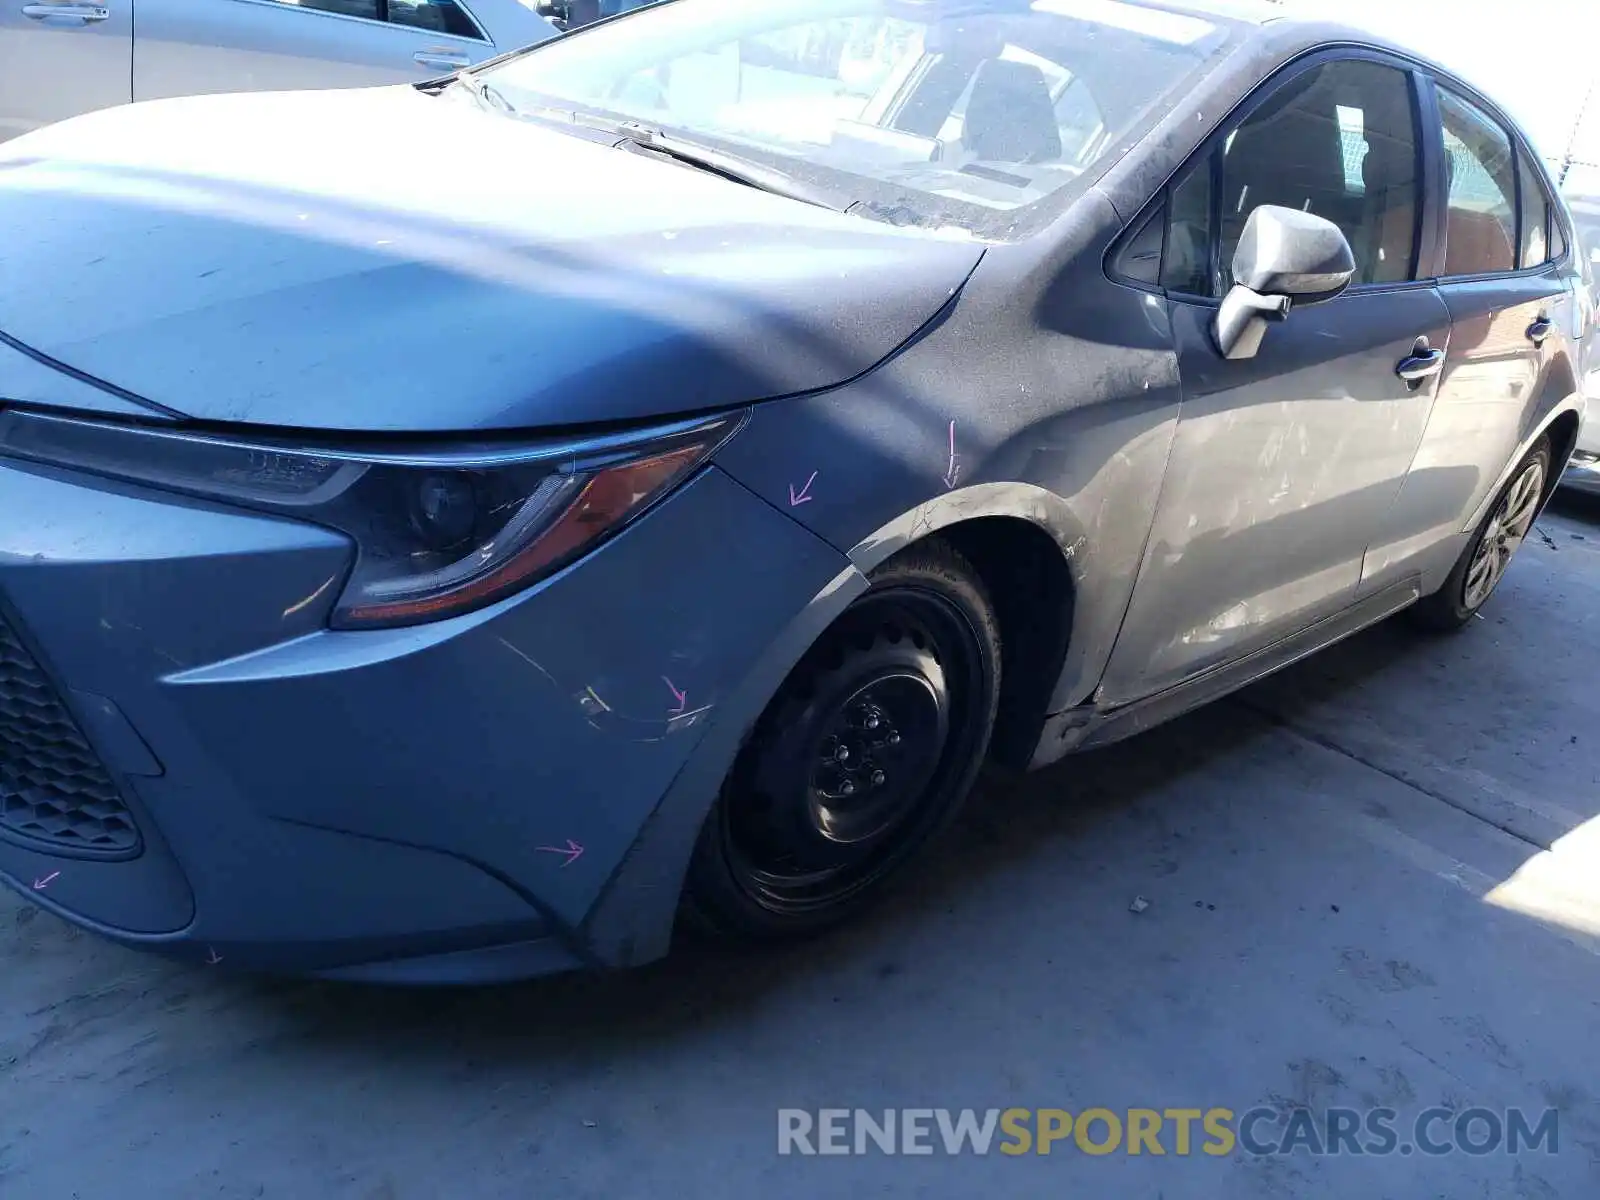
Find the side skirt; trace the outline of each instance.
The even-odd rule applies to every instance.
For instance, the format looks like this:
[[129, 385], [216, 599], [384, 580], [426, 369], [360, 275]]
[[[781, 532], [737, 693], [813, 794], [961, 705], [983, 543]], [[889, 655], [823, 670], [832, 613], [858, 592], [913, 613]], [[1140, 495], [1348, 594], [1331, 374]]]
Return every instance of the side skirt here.
[[1112, 709], [1100, 709], [1091, 703], [1048, 717], [1029, 770], [1044, 767], [1071, 753], [1112, 744], [1145, 731], [1268, 676], [1405, 609], [1421, 598], [1421, 577], [1411, 575], [1306, 628], [1235, 661], [1218, 666], [1156, 694]]

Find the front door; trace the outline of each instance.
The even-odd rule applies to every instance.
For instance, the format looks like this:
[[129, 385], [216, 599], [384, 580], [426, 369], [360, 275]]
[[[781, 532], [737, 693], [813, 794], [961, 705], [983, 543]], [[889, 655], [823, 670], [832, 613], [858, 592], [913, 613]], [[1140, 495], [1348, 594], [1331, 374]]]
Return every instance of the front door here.
[[0, 142], [61, 119], [130, 101], [134, 0], [93, 0], [92, 4], [63, 0], [0, 0]]
[[[1425, 338], [1430, 349], [1448, 350], [1451, 316], [1437, 289], [1415, 281], [1422, 195], [1413, 76], [1385, 62], [1334, 57], [1315, 61], [1279, 81], [1170, 194], [1163, 282], [1169, 295], [1184, 396], [1156, 518], [1123, 628], [1097, 698], [1111, 706], [1160, 691], [1303, 629], [1354, 602], [1367, 546], [1394, 505], [1424, 432], [1437, 380], [1407, 381], [1397, 371]], [[1213, 346], [1210, 329], [1218, 299], [1232, 283], [1228, 266], [1248, 215], [1260, 203], [1312, 211], [1341, 226], [1358, 263], [1354, 287], [1335, 301], [1297, 309], [1270, 331], [1255, 359], [1226, 361]]]

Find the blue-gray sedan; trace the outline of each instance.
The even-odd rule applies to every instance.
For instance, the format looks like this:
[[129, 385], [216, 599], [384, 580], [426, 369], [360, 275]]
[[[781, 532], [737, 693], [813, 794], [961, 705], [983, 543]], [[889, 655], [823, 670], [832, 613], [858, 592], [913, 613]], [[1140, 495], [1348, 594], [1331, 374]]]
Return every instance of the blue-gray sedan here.
[[1459, 630], [1488, 602], [1573, 451], [1587, 323], [1570, 217], [1524, 135], [1487, 96], [1404, 48], [1222, 5], [1106, 0], [673, 0], [424, 86], [175, 99], [106, 110], [20, 137], [0, 153], [0, 261], [0, 877], [48, 908], [117, 940], [216, 966], [395, 981], [481, 980], [655, 959], [681, 923], [740, 940], [806, 936], [859, 912], [947, 825], [986, 760], [1022, 770], [1136, 733], [1403, 610], [1423, 629]]

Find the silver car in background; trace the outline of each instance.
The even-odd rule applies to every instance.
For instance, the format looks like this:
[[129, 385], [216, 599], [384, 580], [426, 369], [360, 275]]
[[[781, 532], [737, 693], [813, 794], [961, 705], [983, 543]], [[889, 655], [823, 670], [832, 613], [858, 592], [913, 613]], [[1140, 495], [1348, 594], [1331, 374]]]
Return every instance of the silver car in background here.
[[426, 80], [556, 35], [556, 30], [531, 0], [90, 0], [0, 0], [0, 141], [71, 116], [133, 101], [197, 94], [362, 86]]

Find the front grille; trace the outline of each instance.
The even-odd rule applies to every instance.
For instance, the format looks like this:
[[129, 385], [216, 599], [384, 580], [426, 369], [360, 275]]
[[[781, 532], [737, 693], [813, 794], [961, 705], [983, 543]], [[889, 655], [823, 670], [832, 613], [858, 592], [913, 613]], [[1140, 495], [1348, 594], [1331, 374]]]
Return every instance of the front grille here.
[[8, 623], [0, 615], [0, 836], [41, 851], [97, 858], [127, 858], [140, 851], [140, 833], [100, 758], [88, 743], [47, 676]]

